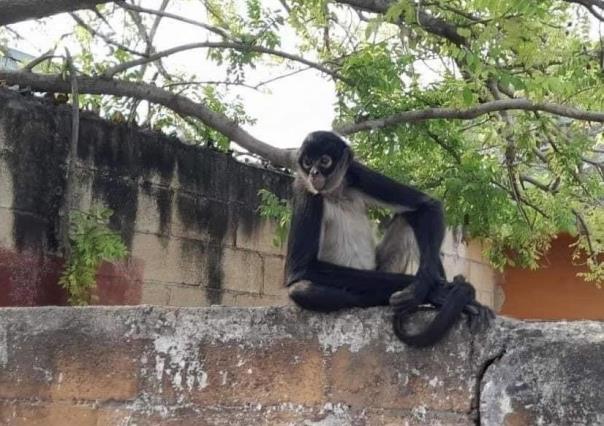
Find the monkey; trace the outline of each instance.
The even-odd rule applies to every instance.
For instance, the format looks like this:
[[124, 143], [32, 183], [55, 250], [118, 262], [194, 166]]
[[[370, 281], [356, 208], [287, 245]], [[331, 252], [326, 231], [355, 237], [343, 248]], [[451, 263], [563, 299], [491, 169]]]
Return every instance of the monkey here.
[[[297, 154], [295, 179], [293, 185], [293, 210], [288, 240], [285, 271], [285, 281], [290, 299], [303, 308], [321, 312], [330, 312], [351, 307], [392, 306], [394, 312], [393, 329], [398, 338], [410, 346], [421, 347], [433, 345], [443, 337], [463, 312], [468, 313], [472, 331], [488, 323], [493, 314], [489, 309], [476, 301], [474, 288], [459, 275], [451, 283], [447, 282], [439, 252], [445, 235], [444, 213], [441, 202], [410, 186], [399, 183], [373, 170], [356, 160], [349, 144], [336, 133], [327, 131], [314, 131], [305, 138]], [[439, 309], [431, 323], [421, 332], [413, 335], [406, 332], [404, 326], [409, 316], [427, 304]], [[389, 209], [393, 215], [381, 241], [377, 245], [367, 210], [370, 205]], [[414, 263], [417, 269], [415, 273], [407, 273]]]

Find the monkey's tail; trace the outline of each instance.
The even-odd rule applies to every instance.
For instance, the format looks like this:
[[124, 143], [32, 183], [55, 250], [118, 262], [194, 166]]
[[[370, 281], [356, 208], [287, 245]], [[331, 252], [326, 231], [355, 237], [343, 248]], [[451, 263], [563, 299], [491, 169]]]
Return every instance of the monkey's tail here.
[[467, 304], [475, 300], [475, 289], [469, 284], [465, 282], [461, 283], [456, 283], [451, 289], [445, 301], [435, 317], [429, 325], [422, 331], [416, 334], [409, 334], [405, 329], [405, 324], [411, 315], [415, 312], [419, 310], [418, 306], [411, 310], [399, 311], [395, 311], [393, 322], [393, 327], [395, 335], [404, 343], [413, 347], [425, 347], [433, 345], [445, 336], [447, 332], [451, 329]]

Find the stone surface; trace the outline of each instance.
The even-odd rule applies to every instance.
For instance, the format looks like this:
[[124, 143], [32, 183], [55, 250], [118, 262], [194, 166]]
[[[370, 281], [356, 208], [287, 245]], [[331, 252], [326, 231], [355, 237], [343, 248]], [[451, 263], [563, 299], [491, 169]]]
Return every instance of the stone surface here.
[[[526, 323], [498, 318], [489, 329], [473, 336], [461, 321], [444, 340], [432, 348], [418, 350], [405, 347], [392, 335], [389, 309], [352, 310], [330, 315], [309, 313], [294, 307], [272, 308], [166, 308], [144, 306], [113, 308], [9, 308], [0, 310], [0, 423], [8, 425], [99, 425], [103, 424], [256, 425], [467, 425], [602, 424], [604, 409], [599, 385], [604, 373], [604, 324], [593, 322], [559, 323]], [[432, 314], [422, 313], [414, 321], [420, 326]]]
[[523, 323], [512, 329], [501, 357], [495, 360], [487, 370], [483, 380], [480, 402], [481, 419], [484, 424], [527, 425], [604, 425], [604, 403], [601, 386], [604, 375], [604, 324], [600, 322], [582, 322], [539, 322]]

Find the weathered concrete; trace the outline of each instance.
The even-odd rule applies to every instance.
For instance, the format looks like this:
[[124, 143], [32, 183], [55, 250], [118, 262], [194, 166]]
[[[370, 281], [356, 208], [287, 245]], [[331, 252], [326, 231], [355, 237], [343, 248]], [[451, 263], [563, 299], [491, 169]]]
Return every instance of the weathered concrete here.
[[[90, 113], [82, 112], [73, 205], [82, 210], [88, 210], [92, 204], [102, 204], [114, 210], [111, 226], [119, 232], [130, 250], [130, 260], [112, 266], [106, 264], [97, 278], [98, 290], [97, 299], [99, 304], [124, 304], [157, 303], [198, 306], [229, 303], [286, 304], [287, 298], [282, 283], [284, 249], [272, 246], [275, 223], [261, 218], [258, 213], [260, 189], [267, 189], [284, 199], [289, 197], [291, 176], [237, 162], [227, 154], [203, 147], [185, 144], [175, 138], [140, 128], [108, 122]], [[65, 180], [65, 165], [70, 139], [71, 111], [68, 105], [56, 106], [37, 98], [0, 89], [0, 289], [0, 306], [65, 304], [66, 296], [56, 283], [64, 262], [57, 249], [60, 222], [58, 214], [64, 198]]]
[[471, 338], [464, 324], [459, 324], [445, 340], [433, 348], [418, 350], [405, 347], [391, 334], [388, 309], [353, 310], [332, 315], [318, 315], [294, 308], [166, 308], [142, 306], [117, 308], [12, 308], [0, 310], [0, 423], [10, 425], [118, 425], [143, 424], [214, 425], [276, 425], [295, 424], [318, 425], [468, 425], [601, 424], [604, 420], [604, 404], [600, 392], [604, 369], [604, 324], [595, 322], [559, 323], [525, 323], [499, 318], [490, 329]]

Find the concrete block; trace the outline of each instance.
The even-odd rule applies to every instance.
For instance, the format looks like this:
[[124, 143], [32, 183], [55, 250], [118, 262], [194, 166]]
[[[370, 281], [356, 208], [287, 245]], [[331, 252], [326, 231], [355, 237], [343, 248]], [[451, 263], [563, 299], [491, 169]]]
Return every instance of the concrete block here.
[[441, 257], [446, 274], [448, 280], [452, 280], [454, 276], [460, 274], [468, 277], [470, 273], [470, 267], [469, 263], [464, 258], [457, 255], [450, 255], [446, 254]]
[[284, 257], [278, 256], [263, 255], [264, 269], [264, 283], [262, 292], [264, 294], [281, 296], [287, 293], [284, 282], [284, 273], [285, 261]]
[[168, 305], [173, 306], [192, 307], [210, 306], [206, 296], [204, 287], [194, 286], [173, 285], [169, 287], [169, 300]]
[[160, 305], [168, 305], [170, 297], [170, 290], [171, 286], [164, 284], [158, 284], [152, 281], [148, 281], [143, 284], [142, 293], [141, 304]]
[[445, 233], [445, 237], [443, 243], [441, 247], [441, 252], [445, 254], [452, 255], [459, 255], [460, 246], [463, 246], [464, 244], [461, 237], [461, 233], [457, 232], [453, 232], [451, 229], [447, 229]]
[[473, 261], [469, 262], [470, 269], [468, 279], [477, 289], [484, 291], [493, 292], [496, 282], [496, 275], [493, 269], [487, 264], [480, 263]]
[[[0, 424], [10, 426], [96, 426], [111, 423], [99, 423], [99, 410], [88, 406], [67, 405], [59, 403], [35, 403], [22, 401], [10, 404], [6, 402], [0, 403]], [[123, 418], [125, 413], [122, 412], [119, 418]], [[101, 419], [107, 419], [106, 415]]]
[[494, 293], [491, 291], [482, 290], [478, 290], [476, 294], [476, 297], [478, 301], [479, 302], [486, 306], [493, 308], [495, 307], [494, 300]]
[[191, 401], [208, 405], [217, 404], [229, 406], [250, 404], [271, 405], [289, 403], [310, 406], [325, 402], [326, 373], [322, 355], [318, 346], [307, 342], [287, 343], [276, 341], [263, 347], [251, 350], [239, 345], [204, 345], [199, 351], [206, 367], [207, 385], [202, 389], [193, 389], [190, 395]]
[[175, 237], [211, 241], [217, 244], [223, 241], [230, 241], [233, 239], [228, 235], [231, 230], [229, 220], [230, 215], [228, 204], [211, 199], [180, 192], [176, 192], [174, 204], [175, 208], [171, 221], [171, 234]]
[[[84, 333], [77, 322], [67, 322], [61, 331], [56, 331], [47, 336], [44, 351], [35, 350], [36, 340], [19, 333], [10, 335], [12, 346], [5, 348], [3, 366], [0, 372], [0, 398], [16, 398], [60, 401], [83, 400], [106, 400], [125, 401], [134, 399], [138, 389], [138, 354], [142, 349], [141, 342], [133, 344], [122, 340], [107, 340]], [[22, 371], [31, 371], [28, 375], [21, 377]], [[3, 337], [7, 339], [6, 328]]]
[[6, 208], [0, 207], [0, 247], [7, 249], [12, 249], [15, 247], [13, 233], [13, 227], [14, 215], [12, 210]]
[[207, 245], [201, 241], [178, 239], [171, 239], [167, 240], [155, 235], [136, 233], [133, 239], [131, 255], [143, 262], [144, 278], [146, 282], [152, 281], [157, 284], [182, 284], [199, 285], [205, 282], [207, 268], [206, 255]]
[[472, 240], [467, 243], [466, 248], [466, 252], [465, 257], [476, 262], [483, 263], [486, 261], [483, 255], [484, 246], [480, 241], [476, 240]]
[[0, 207], [9, 208], [13, 206], [13, 180], [12, 173], [10, 173], [7, 162], [4, 159], [4, 157], [0, 151]]
[[258, 217], [257, 211], [244, 210], [247, 208], [242, 206], [238, 213], [237, 224], [236, 247], [276, 255], [286, 255], [287, 240], [280, 246], [275, 246], [274, 241], [276, 236], [277, 224], [273, 221]]
[[167, 189], [144, 186], [138, 193], [137, 212], [135, 226], [137, 232], [156, 234], [168, 237], [170, 236], [172, 219], [173, 205], [173, 193]]
[[259, 294], [262, 290], [264, 273], [263, 272], [263, 261], [261, 255], [255, 252], [228, 248], [222, 249], [222, 258], [221, 260], [223, 275], [222, 289], [227, 289]]
[[[453, 412], [465, 412], [470, 410], [471, 401], [466, 392], [470, 391], [468, 383], [463, 371], [447, 368], [463, 360], [455, 351], [447, 351], [442, 348], [438, 351], [424, 351], [421, 355], [412, 351], [404, 354], [380, 351], [370, 354], [362, 351], [355, 352], [345, 348], [339, 348], [328, 361], [328, 378], [331, 392], [329, 396], [332, 401], [352, 406], [354, 408], [375, 408], [412, 410], [420, 405], [434, 410]], [[426, 361], [422, 369], [415, 369], [411, 366], [419, 355]], [[385, 365], [393, 366], [393, 369], [383, 369]]]

